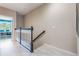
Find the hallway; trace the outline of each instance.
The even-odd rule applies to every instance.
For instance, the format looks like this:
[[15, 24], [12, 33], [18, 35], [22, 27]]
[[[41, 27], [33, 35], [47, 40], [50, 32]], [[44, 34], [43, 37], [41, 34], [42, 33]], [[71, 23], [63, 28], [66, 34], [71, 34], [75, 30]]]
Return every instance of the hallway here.
[[[1, 20], [0, 31], [1, 31], [0, 40], [0, 55], [3, 56], [32, 56], [32, 55], [36, 56], [40, 55], [38, 56], [47, 56], [45, 55], [50, 56], [72, 56], [77, 55], [77, 38], [76, 33], [77, 35], [76, 30], [76, 3], [63, 3], [65, 4], [59, 3], [45, 3], [47, 4], [43, 3], [33, 3], [35, 4], [29, 3], [22, 3], [24, 4], [18, 3], [14, 3], [16, 4], [11, 3], [10, 5], [10, 3], [4, 4], [6, 3], [2, 3], [1, 5], [0, 3], [0, 12], [1, 16], [4, 16], [1, 18], [5, 18], [9, 17], [8, 18], [12, 19], [12, 22], [10, 21], [12, 25], [12, 26], [9, 27], [11, 28], [10, 30], [8, 26], [10, 24], [7, 22], [8, 25], [5, 26], [4, 26], [5, 24], [6, 23]], [[25, 48], [18, 43], [19, 42], [13, 41], [14, 40], [15, 40], [19, 41], [24, 44], [25, 47], [31, 47], [31, 51], [33, 48], [34, 52], [32, 53], [31, 53]], [[15, 39], [11, 40], [11, 38], [6, 38], [8, 39], [4, 38], [3, 34], [4, 36], [5, 34], [10, 35], [12, 35], [12, 39], [13, 38]], [[45, 34], [39, 37], [38, 34], [39, 34], [43, 31], [46, 31]], [[36, 38], [38, 38], [38, 40], [34, 42], [33, 40]], [[26, 29], [29, 28], [32, 27], [31, 29]], [[18, 29], [19, 29], [19, 31], [15, 31]], [[6, 20], [4, 21], [8, 20], [7, 18]], [[8, 32], [9, 30], [9, 34]], [[27, 44], [28, 42], [28, 46]], [[25, 30], [22, 30], [23, 29]], [[30, 31], [27, 31], [28, 30]]]

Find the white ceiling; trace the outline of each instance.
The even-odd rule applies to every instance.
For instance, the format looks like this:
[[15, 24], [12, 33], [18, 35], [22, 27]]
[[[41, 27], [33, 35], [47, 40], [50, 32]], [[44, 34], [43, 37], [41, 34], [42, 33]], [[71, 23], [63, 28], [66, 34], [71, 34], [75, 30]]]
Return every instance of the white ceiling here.
[[43, 4], [41, 3], [0, 3], [0, 6], [13, 10], [23, 15], [24, 15], [30, 12], [34, 9], [40, 6], [41, 5]]

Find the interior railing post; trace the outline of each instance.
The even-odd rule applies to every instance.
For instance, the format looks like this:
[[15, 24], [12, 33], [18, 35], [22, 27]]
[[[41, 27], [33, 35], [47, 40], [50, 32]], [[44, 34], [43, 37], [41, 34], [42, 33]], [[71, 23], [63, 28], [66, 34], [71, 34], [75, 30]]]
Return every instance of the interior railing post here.
[[31, 25], [31, 52], [33, 52], [33, 27]]
[[20, 45], [21, 43], [21, 26], [20, 28]]

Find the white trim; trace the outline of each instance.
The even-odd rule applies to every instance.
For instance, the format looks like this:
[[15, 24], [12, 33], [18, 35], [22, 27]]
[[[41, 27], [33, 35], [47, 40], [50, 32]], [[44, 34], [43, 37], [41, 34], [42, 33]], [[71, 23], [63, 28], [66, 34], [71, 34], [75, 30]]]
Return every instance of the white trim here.
[[[54, 46], [49, 45], [49, 46], [62, 52], [68, 53], [68, 54], [76, 56], [74, 55], [76, 55], [78, 54], [71, 52], [64, 49], [59, 48]], [[47, 43], [46, 45], [48, 45]]]
[[[77, 54], [63, 49], [55, 47], [56, 46], [52, 46], [48, 44], [45, 44], [41, 46], [34, 51], [35, 53], [33, 54], [37, 55], [35, 54], [43, 55], [49, 55], [49, 56], [51, 55], [54, 56], [52, 55], [57, 56], [76, 56]], [[40, 53], [41, 54], [39, 54], [39, 53]]]

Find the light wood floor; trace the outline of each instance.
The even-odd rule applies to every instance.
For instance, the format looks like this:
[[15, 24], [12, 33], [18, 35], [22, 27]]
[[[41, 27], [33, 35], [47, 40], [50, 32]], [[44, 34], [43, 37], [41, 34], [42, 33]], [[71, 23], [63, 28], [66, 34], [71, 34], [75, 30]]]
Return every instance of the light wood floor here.
[[10, 40], [12, 39], [6, 39], [4, 40], [0, 40], [0, 55], [3, 56], [23, 56], [28, 55], [26, 56], [31, 55], [31, 53], [23, 47], [17, 42], [15, 41]]
[[4, 40], [0, 40], [0, 56], [74, 56], [75, 54], [67, 52], [62, 52], [62, 51], [52, 47], [50, 45], [46, 44], [44, 44], [44, 45], [40, 47], [35, 50], [34, 49], [34, 53], [30, 53], [28, 50], [21, 46], [18, 42], [14, 41], [13, 41], [10, 39], [6, 39]]

